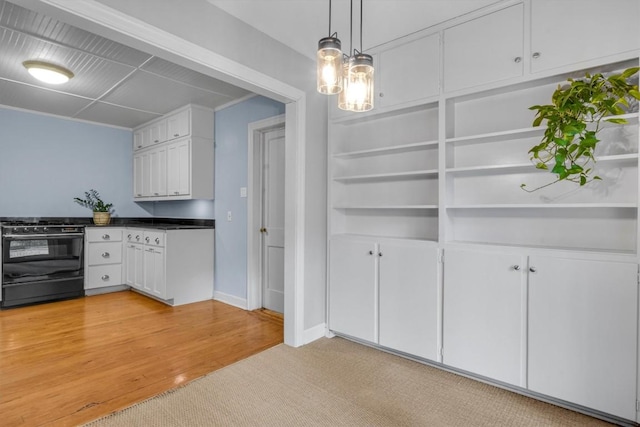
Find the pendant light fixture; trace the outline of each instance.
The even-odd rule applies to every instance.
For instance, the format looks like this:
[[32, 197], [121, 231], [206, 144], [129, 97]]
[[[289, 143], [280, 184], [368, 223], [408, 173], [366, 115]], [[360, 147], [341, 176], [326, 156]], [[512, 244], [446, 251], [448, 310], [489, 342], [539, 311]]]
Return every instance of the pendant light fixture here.
[[343, 54], [342, 73], [343, 90], [339, 93], [338, 100], [338, 108], [347, 111], [351, 111], [351, 108], [349, 94], [349, 72], [353, 40], [353, 0], [350, 0], [350, 29], [349, 50], [349, 54]]
[[348, 79], [348, 88], [349, 92], [347, 96], [349, 100], [350, 111], [359, 112], [370, 111], [374, 105], [374, 77], [373, 56], [362, 52], [363, 16], [363, 0], [360, 0], [360, 51], [354, 49], [354, 53], [350, 59]]
[[23, 61], [23, 65], [32, 76], [41, 81], [51, 84], [60, 84], [68, 82], [75, 75], [71, 71], [63, 67], [47, 62], [34, 60]]
[[331, 10], [332, 2], [329, 0], [329, 36], [323, 38], [318, 42], [317, 61], [317, 91], [324, 94], [333, 94], [340, 93], [343, 87], [342, 70], [342, 59], [341, 42], [337, 37], [337, 33], [331, 33]]
[[[363, 112], [371, 110], [374, 105], [374, 74], [373, 59], [371, 55], [362, 52], [363, 12], [363, 0], [360, 1], [360, 51], [354, 48], [351, 56], [345, 56], [343, 67], [343, 90], [340, 94], [338, 101], [338, 107], [343, 110], [355, 112]], [[353, 0], [351, 0], [350, 32], [351, 36], [350, 43], [352, 42], [353, 26]]]

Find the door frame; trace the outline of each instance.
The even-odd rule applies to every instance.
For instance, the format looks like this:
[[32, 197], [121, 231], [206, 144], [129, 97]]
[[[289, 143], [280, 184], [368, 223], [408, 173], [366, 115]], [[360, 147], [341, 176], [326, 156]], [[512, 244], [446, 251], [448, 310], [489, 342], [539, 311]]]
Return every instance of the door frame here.
[[248, 124], [248, 163], [247, 170], [248, 174], [247, 201], [247, 306], [248, 310], [258, 309], [262, 307], [262, 241], [255, 232], [262, 225], [262, 199], [261, 188], [262, 184], [261, 167], [262, 146], [263, 136], [267, 132], [281, 127], [285, 127], [285, 139], [286, 137], [286, 115], [280, 115]]
[[42, 0], [14, 0], [17, 4], [29, 9], [38, 11], [121, 43], [147, 52], [264, 96], [285, 103], [285, 115], [286, 119], [285, 144], [285, 291], [284, 343], [294, 347], [305, 345], [304, 334], [305, 221], [305, 178], [307, 94], [302, 90], [169, 32], [96, 1]]

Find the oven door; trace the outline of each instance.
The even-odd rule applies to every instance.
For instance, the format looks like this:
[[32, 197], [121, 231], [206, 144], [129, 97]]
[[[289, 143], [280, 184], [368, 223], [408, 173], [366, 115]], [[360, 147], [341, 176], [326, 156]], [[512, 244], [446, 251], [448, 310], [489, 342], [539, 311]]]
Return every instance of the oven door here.
[[84, 286], [83, 233], [70, 233], [53, 235], [4, 235], [2, 243], [2, 308], [52, 300], [71, 298], [84, 295]]
[[3, 257], [2, 261], [3, 269], [3, 284], [18, 283], [32, 281], [65, 277], [83, 276], [83, 233], [68, 233], [70, 234], [48, 235], [5, 235], [3, 239]]

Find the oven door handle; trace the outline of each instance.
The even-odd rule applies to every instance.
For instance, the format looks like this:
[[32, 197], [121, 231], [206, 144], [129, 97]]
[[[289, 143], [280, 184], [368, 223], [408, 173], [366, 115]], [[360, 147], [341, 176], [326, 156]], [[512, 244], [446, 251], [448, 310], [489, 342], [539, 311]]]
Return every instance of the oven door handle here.
[[44, 240], [48, 238], [55, 237], [68, 237], [70, 238], [84, 236], [84, 233], [80, 232], [81, 233], [65, 233], [55, 234], [33, 235], [22, 235], [6, 234], [2, 237], [6, 238], [10, 238], [16, 240]]

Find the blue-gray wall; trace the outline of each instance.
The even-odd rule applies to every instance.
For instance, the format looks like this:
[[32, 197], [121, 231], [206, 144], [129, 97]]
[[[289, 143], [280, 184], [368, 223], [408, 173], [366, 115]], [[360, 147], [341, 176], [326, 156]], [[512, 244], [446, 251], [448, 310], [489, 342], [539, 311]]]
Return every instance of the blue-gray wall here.
[[[240, 198], [240, 187], [247, 187], [248, 137], [248, 124], [285, 113], [285, 105], [267, 98], [257, 96], [216, 112], [215, 117], [215, 196], [216, 240], [215, 271], [215, 291], [245, 299], [247, 294], [247, 198]], [[227, 221], [227, 211], [232, 212], [232, 222]]]
[[[215, 290], [246, 300], [247, 288], [247, 198], [240, 198], [240, 187], [247, 187], [248, 125], [252, 122], [284, 114], [285, 105], [259, 95], [215, 112], [215, 201], [205, 200], [134, 203], [132, 197], [132, 131], [0, 107], [0, 217], [91, 217], [91, 212], [73, 202], [73, 198], [92, 188], [98, 190], [105, 200], [114, 204], [116, 217], [163, 217], [216, 219]], [[232, 211], [233, 221], [227, 222], [227, 211]]]
[[17, 110], [0, 108], [0, 216], [45, 217], [90, 217], [92, 212], [73, 202], [73, 198], [92, 188], [98, 190], [105, 201], [113, 203], [116, 216], [128, 217], [150, 216], [149, 212], [132, 201], [132, 131], [59, 118]]

